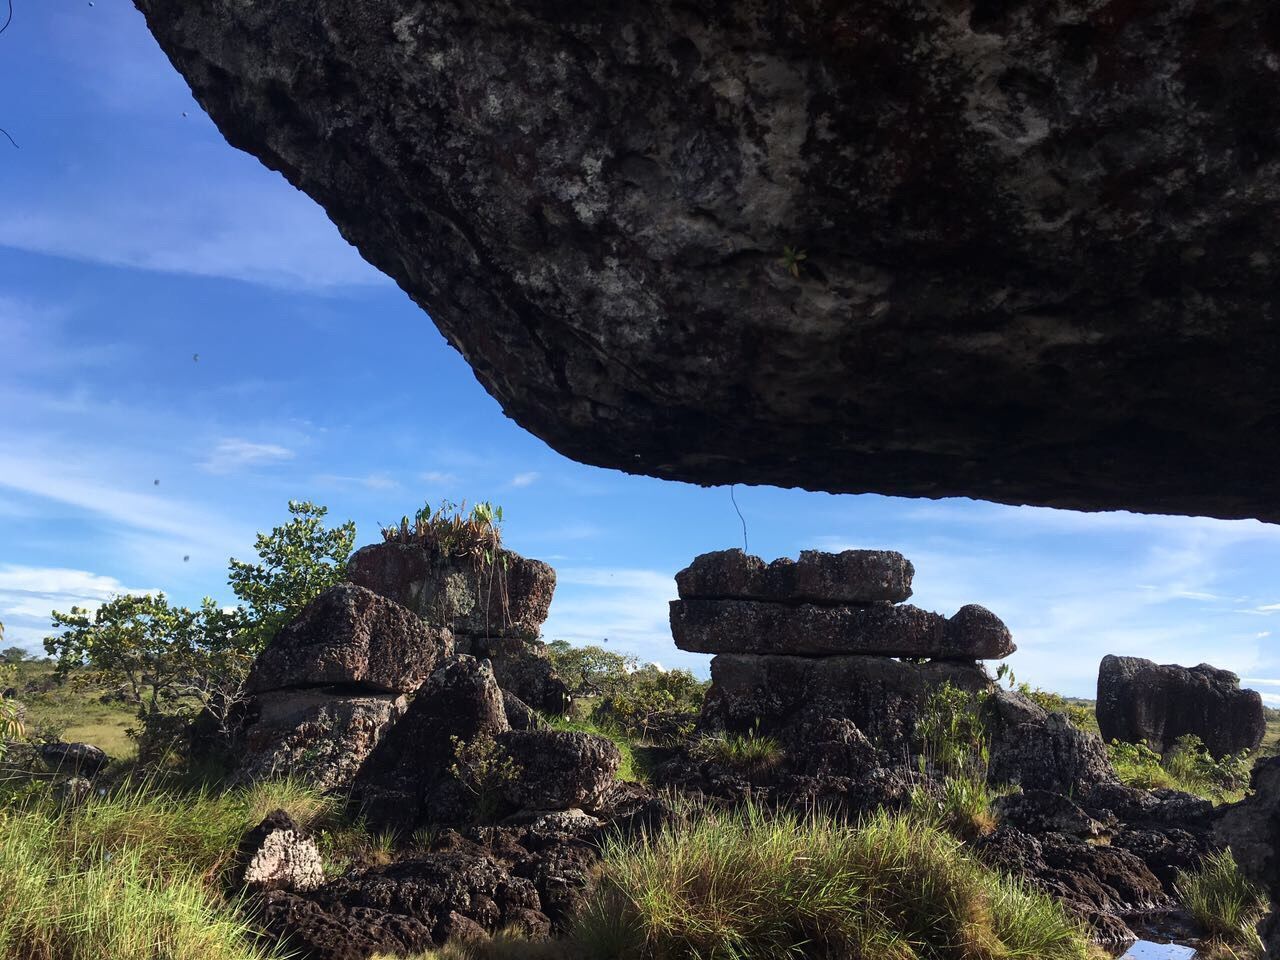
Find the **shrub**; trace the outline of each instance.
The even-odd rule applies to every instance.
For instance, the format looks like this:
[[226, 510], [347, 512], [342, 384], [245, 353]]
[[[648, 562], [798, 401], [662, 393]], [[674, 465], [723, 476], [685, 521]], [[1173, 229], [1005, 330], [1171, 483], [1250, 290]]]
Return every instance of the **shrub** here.
[[922, 750], [921, 758], [923, 765], [931, 764], [943, 773], [958, 776], [985, 776], [989, 755], [988, 735], [983, 717], [983, 709], [987, 699], [987, 693], [972, 693], [955, 687], [948, 681], [932, 690], [917, 718], [916, 731]]
[[457, 737], [451, 737], [455, 760], [449, 771], [476, 799], [476, 815], [483, 820], [492, 817], [501, 809], [507, 787], [520, 778], [521, 767], [506, 753], [492, 736], [484, 733], [466, 742]]
[[960, 841], [919, 821], [882, 813], [854, 826], [816, 815], [775, 814], [750, 804], [731, 812], [698, 814], [676, 829], [643, 838], [637, 846], [618, 839], [606, 842], [600, 882], [573, 926], [570, 939], [585, 958], [800, 958], [873, 957], [879, 960], [986, 960], [991, 957], [1063, 960], [1095, 956], [1082, 929], [1050, 898], [997, 874], [967, 856]]
[[1168, 788], [1194, 794], [1218, 803], [1235, 802], [1243, 798], [1248, 788], [1253, 758], [1247, 751], [1215, 760], [1199, 738], [1191, 734], [1177, 739], [1173, 748], [1162, 756], [1144, 743], [1133, 744], [1113, 740], [1108, 746], [1111, 762], [1119, 778], [1127, 785], [1143, 789]]
[[[594, 712], [599, 718], [615, 723], [633, 736], [648, 737], [662, 729], [663, 735], [658, 739], [681, 739], [691, 734], [696, 713], [700, 710], [707, 683], [699, 680], [690, 671], [677, 669], [666, 670], [655, 664], [648, 664], [625, 675], [625, 679], [597, 704]], [[676, 724], [671, 726], [672, 715], [678, 715]]]
[[1206, 857], [1194, 871], [1179, 871], [1175, 880], [1175, 890], [1184, 907], [1210, 936], [1227, 948], [1239, 948], [1247, 956], [1262, 956], [1262, 944], [1255, 927], [1267, 914], [1269, 906], [1266, 896], [1243, 876], [1231, 852], [1225, 851]]

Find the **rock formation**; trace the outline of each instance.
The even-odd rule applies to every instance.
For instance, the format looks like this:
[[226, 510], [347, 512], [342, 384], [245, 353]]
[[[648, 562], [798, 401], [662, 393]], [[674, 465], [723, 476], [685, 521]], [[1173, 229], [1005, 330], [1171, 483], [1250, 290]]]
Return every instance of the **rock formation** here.
[[242, 747], [237, 778], [246, 781], [290, 773], [300, 775], [324, 790], [349, 786], [361, 764], [385, 732], [407, 707], [406, 695], [414, 692], [437, 664], [452, 654], [453, 640], [449, 631], [428, 626], [409, 610], [362, 587], [342, 583], [324, 592], [278, 633], [257, 658], [246, 686], [252, 697], [243, 720]]
[[304, 835], [285, 810], [276, 809], [243, 836], [237, 849], [230, 880], [233, 890], [256, 892], [279, 890], [305, 892], [316, 889], [325, 881], [323, 865], [315, 839]]
[[568, 704], [567, 688], [555, 675], [538, 640], [541, 626], [547, 617], [555, 586], [555, 571], [548, 565], [503, 548], [494, 564], [478, 564], [466, 559], [442, 558], [425, 545], [386, 542], [360, 548], [348, 561], [348, 579], [416, 612], [426, 623], [448, 629], [455, 638], [458, 652], [490, 660], [501, 687], [531, 706], [549, 713], [561, 713]]
[[[703, 708], [703, 726], [744, 729], [756, 724], [767, 730], [781, 730], [820, 702], [828, 705], [828, 715], [846, 718], [883, 746], [905, 747], [912, 735], [917, 711], [932, 688], [947, 683], [972, 692], [989, 688], [990, 681], [977, 659], [1001, 659], [1016, 650], [1005, 624], [984, 608], [969, 605], [950, 619], [899, 602], [910, 596], [913, 567], [901, 554], [888, 551], [803, 552], [798, 563], [785, 558], [768, 564], [737, 549], [704, 554], [676, 576], [679, 599], [671, 603], [671, 626], [676, 645], [682, 649], [716, 654], [711, 663], [712, 685]], [[905, 662], [894, 657], [929, 660], [923, 663]]]
[[759, 2], [562, 5], [383, 0], [136, 1], [155, 36], [225, 136], [320, 202], [349, 241], [420, 303], [510, 416], [565, 454], [588, 463], [706, 483], [746, 482], [935, 497], [960, 494], [1010, 502], [1277, 519], [1280, 503], [1258, 478], [1280, 474], [1280, 449], [1269, 442], [1280, 405], [1274, 252], [1280, 239], [1280, 98], [1275, 97], [1277, 12], [1266, 0], [1226, 4], [876, 2], [779, 6]]
[[1260, 930], [1266, 945], [1265, 957], [1280, 957], [1280, 756], [1259, 764], [1255, 769], [1252, 778], [1253, 795], [1226, 811], [1217, 828], [1224, 843], [1229, 844], [1244, 873], [1271, 895], [1273, 911]]
[[1170, 750], [1178, 738], [1191, 733], [1200, 738], [1213, 756], [1218, 758], [1244, 750], [1257, 750], [1266, 732], [1266, 722], [1261, 696], [1255, 691], [1240, 688], [1238, 675], [1204, 664], [1192, 668], [1159, 664], [1139, 658], [1108, 655], [1101, 661], [1097, 692], [1097, 717], [1103, 739], [1135, 743], [1145, 741], [1158, 752]]

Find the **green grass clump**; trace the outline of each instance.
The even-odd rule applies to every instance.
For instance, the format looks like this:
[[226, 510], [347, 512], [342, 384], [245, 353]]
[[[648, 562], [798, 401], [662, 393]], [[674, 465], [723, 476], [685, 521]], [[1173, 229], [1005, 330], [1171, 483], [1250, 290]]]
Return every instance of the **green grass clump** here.
[[48, 793], [0, 810], [0, 960], [269, 960], [283, 955], [253, 944], [235, 906], [221, 895], [223, 874], [241, 834], [279, 806], [306, 825], [330, 814], [329, 802], [303, 787], [287, 782], [222, 794], [169, 792], [153, 784], [131, 786], [73, 807], [61, 806]]
[[585, 958], [754, 958], [875, 958], [879, 960], [989, 960], [994, 959], [1081, 960], [1096, 956], [1083, 930], [1052, 900], [994, 872], [967, 856], [959, 839], [908, 817], [879, 814], [855, 826], [820, 816], [774, 813], [752, 804], [732, 812], [700, 814], [675, 829], [645, 838], [638, 846], [618, 840], [606, 844], [600, 884], [573, 928], [571, 941]]
[[1180, 871], [1175, 878], [1175, 890], [1184, 907], [1217, 944], [1220, 954], [1228, 951], [1239, 957], [1261, 957], [1264, 949], [1255, 927], [1268, 913], [1269, 905], [1266, 896], [1242, 874], [1231, 852], [1225, 851], [1206, 857], [1194, 871]]
[[782, 746], [776, 738], [750, 731], [745, 734], [727, 733], [719, 735], [701, 737], [692, 745], [692, 752], [695, 757], [720, 764], [743, 773], [763, 773], [777, 766], [782, 760], [784, 753]]
[[997, 794], [981, 775], [945, 776], [941, 783], [922, 781], [913, 786], [910, 799], [911, 813], [922, 821], [944, 829], [965, 840], [973, 840], [990, 834], [996, 829], [997, 821], [993, 806]]

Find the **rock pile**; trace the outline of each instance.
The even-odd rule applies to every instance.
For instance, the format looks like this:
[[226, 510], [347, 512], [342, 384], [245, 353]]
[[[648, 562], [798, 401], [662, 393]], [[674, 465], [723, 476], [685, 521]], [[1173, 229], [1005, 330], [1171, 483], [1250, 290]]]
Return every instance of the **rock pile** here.
[[407, 698], [453, 650], [453, 638], [448, 630], [430, 626], [404, 607], [357, 585], [341, 584], [322, 593], [294, 621], [282, 629], [258, 657], [245, 687], [251, 698], [247, 710], [238, 778], [243, 781], [300, 772], [322, 790], [349, 786], [358, 769], [385, 731], [407, 708]]
[[426, 623], [449, 630], [455, 638], [457, 652], [490, 660], [500, 686], [531, 706], [550, 713], [562, 713], [567, 703], [567, 689], [551, 669], [539, 640], [540, 627], [547, 617], [555, 586], [555, 571], [547, 564], [504, 549], [492, 565], [476, 564], [467, 559], [443, 558], [423, 545], [388, 542], [362, 547], [349, 559], [348, 579], [415, 612]]
[[822, 703], [825, 715], [846, 717], [871, 738], [893, 748], [904, 743], [913, 729], [916, 710], [931, 688], [948, 681], [965, 690], [984, 690], [991, 682], [977, 660], [1004, 658], [1016, 650], [1007, 627], [986, 608], [970, 604], [949, 619], [902, 602], [910, 598], [913, 567], [903, 555], [890, 551], [801, 552], [799, 562], [784, 558], [768, 564], [737, 549], [704, 554], [676, 576], [679, 598], [671, 603], [671, 626], [676, 645], [684, 650], [716, 654], [711, 665], [712, 685], [703, 710], [703, 726], [740, 729], [756, 724], [773, 729], [784, 728]]
[[1192, 734], [1200, 738], [1216, 758], [1246, 750], [1257, 750], [1265, 734], [1266, 724], [1261, 696], [1255, 691], [1240, 688], [1238, 675], [1204, 664], [1190, 668], [1174, 665], [1159, 665], [1146, 659], [1108, 655], [1101, 662], [1097, 693], [1097, 717], [1103, 739], [1135, 743], [1144, 741], [1160, 753], [1169, 750], [1180, 736]]

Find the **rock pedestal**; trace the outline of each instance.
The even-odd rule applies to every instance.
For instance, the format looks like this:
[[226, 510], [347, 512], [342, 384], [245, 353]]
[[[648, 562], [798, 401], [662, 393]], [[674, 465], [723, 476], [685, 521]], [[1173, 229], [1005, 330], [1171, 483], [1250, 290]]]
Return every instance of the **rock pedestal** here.
[[349, 580], [409, 608], [428, 624], [449, 630], [455, 638], [458, 652], [490, 660], [499, 684], [533, 707], [552, 713], [562, 712], [567, 705], [567, 688], [553, 672], [538, 637], [549, 610], [555, 586], [555, 571], [547, 564], [503, 549], [493, 565], [476, 565], [465, 559], [442, 557], [424, 545], [387, 542], [367, 546], [354, 553], [348, 564]]
[[991, 681], [977, 660], [1005, 658], [1016, 649], [1006, 626], [987, 609], [971, 604], [949, 618], [903, 603], [912, 594], [913, 565], [901, 554], [890, 551], [801, 552], [799, 562], [784, 558], [768, 564], [737, 549], [702, 555], [676, 577], [680, 599], [671, 603], [671, 626], [676, 645], [684, 650], [716, 654], [711, 664], [712, 684], [704, 705], [703, 726], [748, 729], [754, 727], [781, 730], [820, 709], [847, 719], [880, 744], [896, 751], [908, 744], [918, 710], [932, 688], [947, 683], [972, 692], [988, 688]]
[[359, 767], [389, 727], [407, 709], [406, 695], [414, 692], [441, 661], [453, 653], [453, 639], [448, 630], [429, 626], [401, 605], [353, 584], [340, 584], [322, 593], [271, 641], [255, 662], [245, 688], [250, 694], [237, 779], [243, 782], [289, 774], [301, 776], [323, 790], [349, 787]]
[[1160, 665], [1145, 659], [1108, 655], [1101, 662], [1097, 694], [1097, 717], [1103, 739], [1134, 743], [1145, 741], [1160, 753], [1171, 749], [1178, 738], [1192, 733], [1201, 739], [1214, 758], [1257, 748], [1265, 735], [1266, 723], [1261, 696], [1255, 691], [1240, 688], [1236, 674], [1204, 664], [1191, 668], [1174, 665]]

